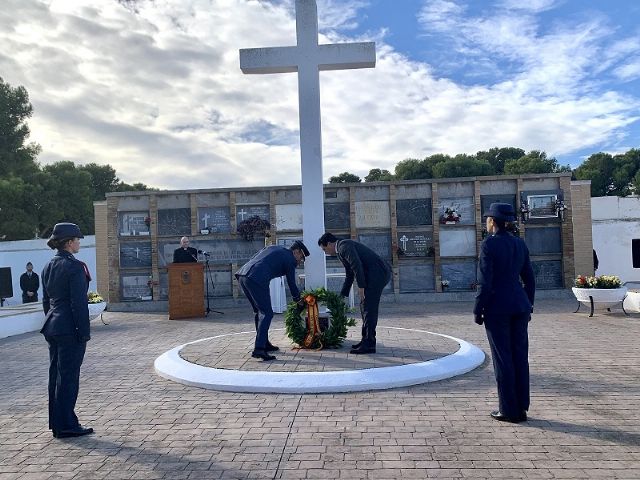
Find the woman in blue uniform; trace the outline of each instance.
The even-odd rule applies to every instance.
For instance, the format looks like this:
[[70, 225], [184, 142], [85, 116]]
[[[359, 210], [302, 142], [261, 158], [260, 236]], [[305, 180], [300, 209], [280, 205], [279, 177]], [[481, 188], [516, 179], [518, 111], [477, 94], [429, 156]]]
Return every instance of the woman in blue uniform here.
[[87, 294], [90, 279], [86, 265], [72, 256], [80, 250], [80, 239], [84, 238], [76, 224], [70, 223], [57, 223], [47, 244], [50, 248], [58, 250], [56, 254], [44, 268], [42, 273], [43, 295], [43, 307], [45, 315], [45, 323], [41, 331], [49, 345], [50, 366], [49, 371], [49, 426], [55, 438], [75, 437], [92, 433], [94, 429], [81, 426], [74, 411], [79, 389], [80, 368], [83, 361], [87, 342], [90, 338], [90, 326], [88, 309]]
[[526, 421], [529, 407], [528, 325], [533, 307], [535, 291], [535, 281], [527, 247], [524, 241], [507, 231], [507, 222], [515, 221], [515, 215], [512, 205], [505, 203], [493, 203], [485, 214], [487, 231], [489, 235], [482, 243], [479, 262], [478, 291], [474, 309], [475, 321], [479, 324], [484, 323], [491, 350], [499, 399], [499, 410], [492, 412], [490, 416], [497, 420], [515, 423]]

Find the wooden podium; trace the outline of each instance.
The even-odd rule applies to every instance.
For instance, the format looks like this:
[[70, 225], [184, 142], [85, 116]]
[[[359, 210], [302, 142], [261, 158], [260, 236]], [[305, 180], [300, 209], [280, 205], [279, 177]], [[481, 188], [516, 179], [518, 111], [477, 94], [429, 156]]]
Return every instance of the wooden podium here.
[[204, 265], [200, 263], [175, 263], [168, 265], [169, 293], [169, 319], [176, 319], [197, 318], [205, 316], [204, 297]]

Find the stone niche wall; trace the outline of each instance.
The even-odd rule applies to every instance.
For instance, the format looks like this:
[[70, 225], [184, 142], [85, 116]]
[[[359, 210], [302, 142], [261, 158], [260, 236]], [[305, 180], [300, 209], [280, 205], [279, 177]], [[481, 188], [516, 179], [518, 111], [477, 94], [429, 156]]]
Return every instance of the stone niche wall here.
[[[549, 174], [540, 176], [504, 176], [438, 180], [421, 180], [356, 184], [331, 184], [324, 187], [324, 228], [339, 237], [357, 239], [371, 248], [392, 265], [394, 275], [385, 292], [391, 294], [402, 294], [450, 291], [471, 291], [475, 288], [479, 245], [485, 235], [483, 213], [495, 201], [511, 203], [519, 213], [524, 202], [535, 204], [540, 215], [525, 222], [519, 219], [519, 233], [529, 247], [539, 289], [568, 288], [575, 274], [571, 255], [574, 249], [573, 239], [580, 229], [589, 230], [591, 225], [572, 225], [571, 182], [568, 174]], [[182, 235], [190, 236], [193, 248], [209, 252], [209, 277], [213, 286], [210, 297], [237, 297], [241, 295], [232, 273], [267, 243], [287, 246], [302, 236], [301, 188], [297, 186], [160, 192], [108, 193], [106, 204], [107, 247], [97, 253], [108, 258], [98, 275], [108, 280], [110, 302], [152, 302], [167, 299], [167, 268]], [[270, 237], [247, 241], [236, 234], [237, 224], [255, 214], [271, 223]], [[552, 198], [561, 198], [567, 207], [564, 221], [548, 214], [546, 203]], [[344, 270], [336, 258], [327, 258], [327, 273], [339, 273]], [[327, 285], [333, 290], [339, 290], [342, 279], [330, 277]], [[458, 219], [452, 220], [446, 216], [447, 209], [456, 211]], [[314, 253], [321, 253], [314, 244], [310, 246]]]

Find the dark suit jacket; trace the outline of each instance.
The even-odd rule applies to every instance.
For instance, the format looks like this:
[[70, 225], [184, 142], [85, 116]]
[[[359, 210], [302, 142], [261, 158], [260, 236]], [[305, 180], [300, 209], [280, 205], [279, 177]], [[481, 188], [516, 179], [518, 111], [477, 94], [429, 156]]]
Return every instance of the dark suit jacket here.
[[390, 281], [391, 271], [389, 265], [371, 249], [359, 242], [352, 240], [337, 240], [336, 247], [337, 256], [345, 267], [346, 278], [341, 291], [342, 296], [348, 296], [355, 277], [359, 288], [366, 288], [370, 285], [385, 285]]
[[181, 247], [174, 251], [173, 259], [173, 263], [192, 263], [197, 262], [197, 249], [188, 246], [186, 250]]
[[87, 294], [89, 283], [83, 263], [66, 251], [59, 251], [44, 268], [42, 273], [43, 305], [46, 321], [41, 331], [45, 336], [68, 335], [76, 335], [81, 340], [90, 340], [90, 327]]
[[274, 245], [263, 248], [236, 272], [236, 277], [241, 276], [245, 276], [265, 288], [269, 288], [269, 283], [272, 279], [285, 276], [292, 296], [296, 301], [300, 299], [300, 293], [295, 280], [295, 273], [297, 262], [292, 251], [282, 246]]
[[534, 302], [535, 290], [535, 280], [533, 270], [530, 262], [528, 248], [523, 240], [507, 232], [501, 232], [486, 238], [482, 243], [478, 271], [478, 288], [474, 310], [474, 314], [507, 314], [530, 313]]
[[39, 277], [36, 273], [32, 271], [31, 276], [28, 275], [27, 272], [23, 273], [20, 278], [20, 287], [24, 295], [28, 290], [37, 294], [40, 284]]

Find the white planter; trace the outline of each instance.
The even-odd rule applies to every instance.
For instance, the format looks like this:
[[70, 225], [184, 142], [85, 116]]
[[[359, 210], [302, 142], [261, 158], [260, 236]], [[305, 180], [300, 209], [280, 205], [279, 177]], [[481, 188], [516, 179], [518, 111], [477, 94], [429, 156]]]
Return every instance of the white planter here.
[[581, 288], [572, 287], [572, 290], [575, 296], [578, 301], [591, 309], [591, 317], [593, 314], [594, 307], [607, 308], [620, 304], [622, 306], [627, 293], [627, 287], [623, 287], [611, 289]]
[[89, 319], [92, 320], [96, 318], [105, 310], [106, 306], [106, 302], [101, 302], [97, 303], [92, 303], [88, 304], [89, 312]]

